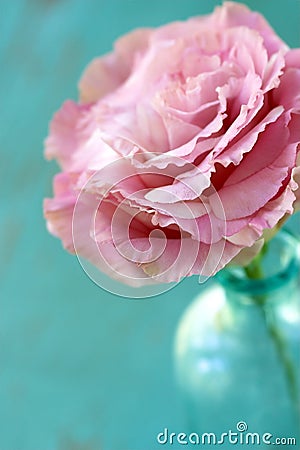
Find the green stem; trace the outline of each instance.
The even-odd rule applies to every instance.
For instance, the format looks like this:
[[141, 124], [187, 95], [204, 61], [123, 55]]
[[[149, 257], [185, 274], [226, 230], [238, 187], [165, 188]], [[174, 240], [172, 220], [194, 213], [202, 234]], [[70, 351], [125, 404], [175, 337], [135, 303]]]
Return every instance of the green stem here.
[[265, 320], [267, 324], [267, 328], [272, 339], [275, 345], [279, 359], [283, 366], [285, 373], [292, 402], [294, 402], [297, 406], [298, 394], [297, 385], [297, 381], [293, 362], [287, 350], [286, 342], [282, 334], [275, 325], [269, 321], [265, 308], [263, 308], [263, 312]]
[[244, 270], [248, 278], [253, 279], [260, 279], [263, 277], [263, 273], [262, 268], [260, 264], [256, 264], [254, 265], [250, 265], [244, 268]]
[[[252, 297], [261, 310], [266, 327], [273, 342], [279, 359], [283, 367], [285, 374], [291, 399], [293, 403], [297, 404], [298, 397], [297, 382], [294, 365], [288, 350], [286, 341], [283, 335], [277, 327], [273, 319], [268, 312], [267, 297], [263, 294]], [[265, 244], [261, 251], [252, 261], [248, 266], [244, 268], [245, 273], [249, 279], [254, 279], [258, 280], [263, 278], [264, 276], [262, 265], [262, 260], [267, 251], [267, 244]]]
[[262, 279], [264, 276], [262, 265], [262, 261], [264, 257], [268, 250], [268, 244], [266, 241], [260, 251], [251, 262], [248, 266], [244, 267], [244, 270], [249, 279]]

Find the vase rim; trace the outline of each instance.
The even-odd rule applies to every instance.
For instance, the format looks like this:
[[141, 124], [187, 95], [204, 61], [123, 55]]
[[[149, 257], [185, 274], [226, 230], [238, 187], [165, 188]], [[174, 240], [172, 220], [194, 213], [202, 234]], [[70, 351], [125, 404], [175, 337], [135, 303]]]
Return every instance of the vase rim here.
[[[260, 279], [252, 279], [247, 277], [242, 267], [238, 266], [227, 267], [221, 271], [215, 276], [218, 281], [225, 289], [242, 293], [243, 292], [249, 294], [266, 294], [270, 292], [281, 288], [288, 284], [292, 280], [296, 278], [300, 270], [300, 242], [298, 237], [287, 229], [281, 229], [273, 239], [276, 241], [282, 240], [282, 247], [287, 255], [287, 250], [289, 250], [288, 258], [284, 265], [277, 264], [278, 270], [271, 275], [268, 275]], [[278, 262], [280, 263], [279, 257]]]

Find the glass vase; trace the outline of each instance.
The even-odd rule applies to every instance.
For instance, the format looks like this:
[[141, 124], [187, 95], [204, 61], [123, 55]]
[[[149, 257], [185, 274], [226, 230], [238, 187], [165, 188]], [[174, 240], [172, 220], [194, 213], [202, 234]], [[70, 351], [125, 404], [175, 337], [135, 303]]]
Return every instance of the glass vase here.
[[285, 231], [280, 231], [270, 242], [262, 263], [263, 277], [259, 279], [249, 279], [242, 267], [231, 267], [220, 272], [211, 282], [211, 286], [203, 291], [187, 309], [178, 326], [175, 342], [175, 372], [186, 419], [186, 432], [191, 433], [198, 433], [200, 441], [205, 433], [206, 443], [221, 443], [228, 449], [232, 443], [236, 449], [253, 444], [254, 448], [266, 448], [273, 444], [278, 448], [300, 448], [299, 429], [300, 345], [299, 268], [299, 240]]

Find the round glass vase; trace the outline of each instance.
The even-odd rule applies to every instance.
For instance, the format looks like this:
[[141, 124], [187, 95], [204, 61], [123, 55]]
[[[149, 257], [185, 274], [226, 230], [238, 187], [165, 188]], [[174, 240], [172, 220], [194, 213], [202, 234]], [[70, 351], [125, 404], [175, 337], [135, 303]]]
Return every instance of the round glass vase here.
[[[237, 432], [240, 440], [234, 444], [235, 448], [244, 448], [241, 435], [257, 443], [258, 436], [251, 437], [250, 433], [257, 433], [260, 439], [259, 448], [264, 448], [276, 441], [276, 448], [300, 448], [294, 445], [294, 441], [284, 439], [295, 438], [299, 447], [300, 340], [299, 240], [285, 231], [280, 231], [270, 242], [262, 262], [263, 279], [249, 279], [242, 267], [225, 268], [211, 281], [212, 285], [204, 290], [188, 308], [180, 321], [175, 338], [175, 372], [182, 402], [185, 411], [187, 431], [191, 433], [214, 433], [217, 438], [230, 430]], [[262, 443], [262, 436], [266, 433], [271, 433], [270, 443]]]

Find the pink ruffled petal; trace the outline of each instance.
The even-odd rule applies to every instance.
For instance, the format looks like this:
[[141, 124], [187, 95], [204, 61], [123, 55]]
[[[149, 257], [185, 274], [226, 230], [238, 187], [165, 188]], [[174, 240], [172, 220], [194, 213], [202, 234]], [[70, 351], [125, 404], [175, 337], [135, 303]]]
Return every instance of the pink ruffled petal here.
[[49, 159], [56, 158], [63, 169], [67, 170], [71, 163], [74, 152], [77, 150], [80, 144], [87, 136], [84, 130], [80, 130], [80, 122], [89, 108], [88, 106], [82, 106], [68, 99], [63, 105], [59, 111], [54, 116], [50, 125], [50, 132], [48, 137], [45, 142], [45, 156]]
[[213, 160], [217, 163], [220, 163], [226, 167], [230, 164], [238, 165], [241, 161], [245, 154], [251, 151], [256, 143], [260, 134], [261, 133], [265, 132], [266, 128], [270, 123], [274, 123], [284, 112], [284, 109], [281, 105], [268, 113], [264, 119], [256, 126], [251, 128], [248, 132], [239, 138], [236, 143], [230, 145]]
[[115, 52], [103, 57], [94, 59], [84, 72], [79, 83], [80, 99], [82, 103], [90, 103], [95, 102], [116, 89], [126, 80], [132, 71], [135, 62], [146, 49], [151, 31], [150, 29], [138, 29], [120, 38], [115, 44]]
[[54, 184], [54, 191], [55, 197], [52, 199], [45, 199], [43, 207], [44, 209], [44, 215], [47, 221], [47, 228], [51, 233], [62, 240], [64, 247], [70, 252], [74, 253], [74, 248], [72, 236], [72, 219], [74, 207], [76, 200], [76, 198], [72, 189], [72, 182], [70, 176], [66, 173], [61, 173], [55, 176], [53, 184]]
[[241, 250], [229, 263], [228, 265], [231, 266], [245, 266], [249, 264], [252, 260], [259, 252], [262, 248], [264, 244], [264, 239], [259, 239], [250, 247], [246, 247]]
[[264, 40], [264, 44], [269, 54], [273, 54], [279, 50], [284, 49], [288, 50], [288, 46], [281, 40], [268, 23], [263, 16], [256, 12], [253, 12], [245, 5], [233, 2], [224, 2], [223, 7], [217, 7], [212, 17], [216, 26], [222, 29], [232, 28], [238, 26], [244, 26], [258, 31]]
[[285, 56], [286, 67], [289, 68], [296, 68], [300, 69], [300, 48], [296, 48], [298, 49], [292, 49], [287, 52]]

